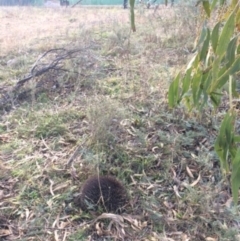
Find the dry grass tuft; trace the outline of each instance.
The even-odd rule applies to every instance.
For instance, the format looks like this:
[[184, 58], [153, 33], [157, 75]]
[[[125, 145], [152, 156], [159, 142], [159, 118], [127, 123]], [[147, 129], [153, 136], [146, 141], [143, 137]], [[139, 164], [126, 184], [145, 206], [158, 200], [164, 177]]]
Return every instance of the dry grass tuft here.
[[110, 99], [103, 96], [98, 96], [94, 98], [89, 98], [88, 108], [86, 109], [87, 114], [87, 118], [89, 121], [89, 125], [91, 134], [90, 145], [102, 146], [108, 149], [114, 149], [119, 140], [121, 136], [122, 128], [120, 124], [122, 120], [126, 119], [127, 117], [126, 111], [122, 105], [116, 101]]

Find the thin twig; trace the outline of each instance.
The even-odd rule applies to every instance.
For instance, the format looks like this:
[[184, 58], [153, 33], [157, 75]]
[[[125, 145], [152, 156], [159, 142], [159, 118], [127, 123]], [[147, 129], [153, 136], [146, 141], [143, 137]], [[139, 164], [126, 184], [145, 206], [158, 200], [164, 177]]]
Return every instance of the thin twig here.
[[72, 5], [71, 7], [73, 8], [74, 7], [81, 2], [83, 1], [81, 0], [79, 0], [79, 1]]
[[83, 145], [79, 145], [79, 147], [78, 145], [74, 152], [68, 160], [65, 166], [65, 168], [71, 167], [70, 166], [76, 157], [77, 157], [82, 146]]

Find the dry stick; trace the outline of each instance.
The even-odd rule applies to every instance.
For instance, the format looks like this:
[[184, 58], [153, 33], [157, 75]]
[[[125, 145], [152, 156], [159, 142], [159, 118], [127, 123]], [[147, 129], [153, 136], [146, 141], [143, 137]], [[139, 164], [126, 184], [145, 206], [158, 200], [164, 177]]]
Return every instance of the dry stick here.
[[108, 212], [110, 211], [106, 208], [104, 198], [102, 193], [102, 189], [100, 181], [99, 169], [98, 171], [98, 182], [99, 186], [100, 194], [101, 195], [98, 201], [98, 203], [102, 201], [102, 203], [104, 207], [106, 212]]
[[81, 2], [83, 1], [81, 0], [79, 0], [79, 1], [75, 3], [75, 4], [71, 6], [73, 8], [74, 7]]
[[[57, 49], [52, 49], [47, 51], [41, 56], [40, 56], [34, 64], [30, 72], [32, 73], [27, 77], [21, 80], [19, 80], [13, 90], [15, 90], [22, 86], [23, 84], [32, 78], [41, 75], [46, 72], [52, 69], [57, 70], [61, 70], [61, 68], [59, 66], [57, 69], [57, 65], [61, 62], [60, 61], [68, 58], [72, 58], [72, 54], [73, 54], [82, 50], [82, 49], [67, 51], [65, 49], [61, 48]], [[66, 53], [62, 55], [61, 55], [52, 61], [50, 64], [35, 72], [35, 70], [37, 66], [39, 61], [43, 58], [49, 53], [55, 51], [60, 51], [58, 50], [65, 51], [66, 51]]]
[[75, 150], [74, 152], [68, 160], [65, 166], [65, 168], [69, 168], [69, 167], [77, 156], [82, 146], [80, 144]]
[[[67, 51], [66, 49], [62, 48], [51, 49], [42, 54], [36, 61], [30, 71], [30, 74], [26, 77], [18, 81], [14, 87], [12, 87], [10, 91], [3, 95], [4, 96], [0, 98], [0, 109], [7, 105], [9, 103], [11, 103], [11, 94], [15, 94], [26, 82], [33, 78], [41, 75], [49, 71], [50, 70], [57, 70], [66, 71], [64, 68], [63, 70], [61, 65], [60, 65], [62, 60], [69, 59], [75, 57], [71, 55], [80, 52], [89, 48], [91, 46], [87, 46], [84, 48], [76, 49]], [[38, 68], [39, 61], [51, 52], [52, 52], [58, 55], [57, 56], [50, 64], [43, 66], [40, 70], [36, 70], [37, 66]], [[57, 50], [65, 53], [61, 55], [57, 54]]]

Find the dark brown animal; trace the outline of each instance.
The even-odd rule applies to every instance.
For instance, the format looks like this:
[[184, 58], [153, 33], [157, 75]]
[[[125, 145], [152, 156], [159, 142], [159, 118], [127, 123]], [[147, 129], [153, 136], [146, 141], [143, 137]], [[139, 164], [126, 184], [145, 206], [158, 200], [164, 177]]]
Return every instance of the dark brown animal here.
[[125, 189], [121, 183], [113, 177], [109, 176], [95, 176], [88, 179], [82, 186], [81, 193], [74, 201], [76, 205], [81, 207], [81, 209], [85, 211], [89, 210], [109, 212], [115, 212], [119, 213], [126, 204], [127, 200], [127, 193]]

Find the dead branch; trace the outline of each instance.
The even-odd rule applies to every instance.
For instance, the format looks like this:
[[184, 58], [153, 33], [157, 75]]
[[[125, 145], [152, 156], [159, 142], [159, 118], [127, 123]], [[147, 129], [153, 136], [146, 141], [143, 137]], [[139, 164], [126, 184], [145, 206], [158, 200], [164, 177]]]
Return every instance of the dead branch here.
[[[14, 90], [18, 89], [20, 87], [26, 83], [24, 82], [26, 82], [32, 78], [35, 77], [39, 76], [50, 70], [61, 70], [61, 67], [63, 66], [60, 65], [62, 60], [73, 58], [73, 54], [78, 52], [82, 51], [82, 49], [72, 50], [68, 51], [62, 48], [58, 48], [60, 49], [52, 49], [47, 51], [39, 57], [35, 63], [34, 64], [30, 71], [30, 74], [26, 77], [18, 81], [16, 85], [13, 89]], [[62, 52], [66, 52], [64, 54], [58, 55], [56, 57], [51, 63], [47, 64], [40, 64], [40, 61], [49, 54], [51, 53], [55, 53], [55, 55], [58, 51]], [[40, 68], [38, 67], [41, 66]]]
[[63, 61], [76, 57], [76, 53], [82, 52], [89, 48], [90, 47], [86, 47], [84, 48], [69, 50], [62, 48], [51, 49], [43, 53], [35, 62], [30, 70], [30, 73], [24, 78], [19, 80], [16, 84], [16, 85], [11, 88], [10, 88], [5, 92], [0, 93], [0, 109], [11, 108], [15, 100], [24, 95], [25, 91], [26, 92], [31, 90], [24, 90], [21, 92], [20, 90], [25, 84], [27, 82], [31, 79], [38, 76], [42, 75], [47, 72], [52, 70], [57, 71], [65, 71], [63, 72], [70, 71], [63, 68]]
[[76, 6], [78, 4], [82, 2], [82, 0], [80, 0], [71, 6], [72, 8]]

